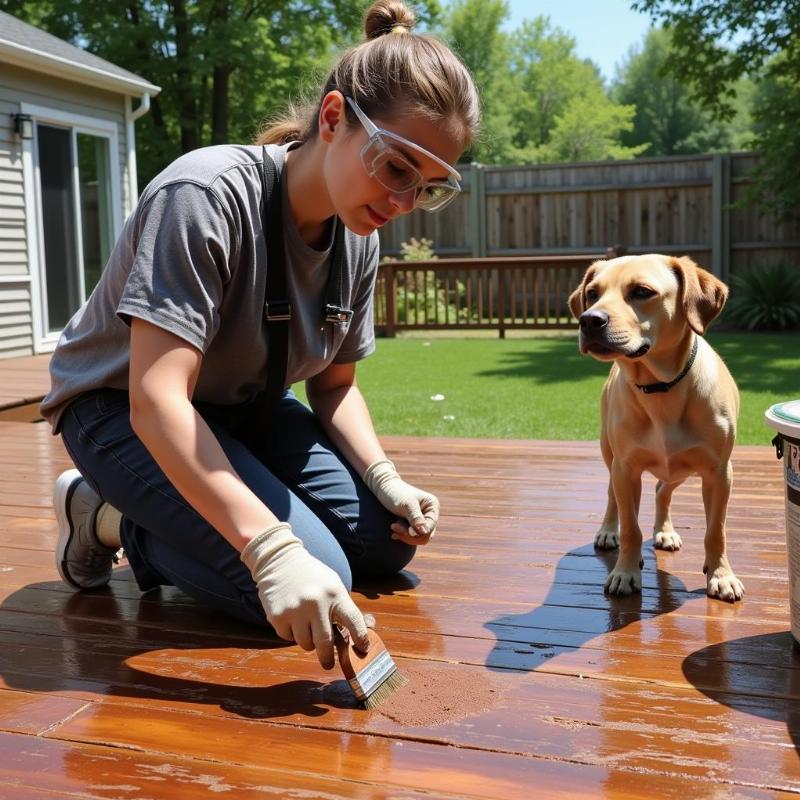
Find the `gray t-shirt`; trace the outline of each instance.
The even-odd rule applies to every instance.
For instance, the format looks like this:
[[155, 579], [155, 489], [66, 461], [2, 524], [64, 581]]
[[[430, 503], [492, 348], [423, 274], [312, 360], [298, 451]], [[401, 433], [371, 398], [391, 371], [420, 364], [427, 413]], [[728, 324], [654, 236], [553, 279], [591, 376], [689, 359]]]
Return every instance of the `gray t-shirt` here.
[[[50, 363], [51, 390], [41, 404], [42, 414], [57, 432], [60, 416], [67, 404], [81, 393], [100, 388], [128, 389], [131, 317], [141, 318], [184, 339], [204, 353], [194, 400], [231, 405], [249, 400], [263, 388], [266, 380], [267, 340], [263, 312], [267, 259], [260, 212], [262, 147], [225, 145], [197, 149], [177, 159], [147, 186], [131, 216], [127, 220], [95, 290], [64, 329]], [[363, 238], [345, 229], [344, 303], [355, 312], [348, 323], [326, 323], [323, 316], [334, 234], [333, 229], [324, 251], [311, 248], [303, 241], [292, 220], [285, 180], [281, 181], [287, 286], [294, 314], [290, 323], [287, 385], [318, 374], [331, 363], [351, 363], [366, 357], [375, 349], [372, 300], [378, 261], [378, 233]], [[281, 173], [288, 145], [266, 148]]]

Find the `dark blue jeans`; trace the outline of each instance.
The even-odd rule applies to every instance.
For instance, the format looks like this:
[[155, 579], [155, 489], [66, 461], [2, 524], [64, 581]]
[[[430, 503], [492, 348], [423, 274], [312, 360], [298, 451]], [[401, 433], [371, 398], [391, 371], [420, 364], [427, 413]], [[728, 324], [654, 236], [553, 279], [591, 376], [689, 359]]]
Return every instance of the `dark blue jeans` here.
[[[267, 625], [254, 582], [235, 549], [188, 504], [169, 481], [131, 428], [128, 392], [115, 390], [99, 390], [83, 395], [71, 403], [62, 417], [61, 435], [74, 464], [99, 495], [122, 513], [122, 545], [141, 590], [172, 584], [202, 602], [249, 621]], [[325, 434], [312, 411], [287, 390], [276, 410], [274, 424], [266, 442], [237, 430], [235, 409], [197, 405], [239, 476], [280, 520], [289, 522], [310, 553], [336, 571], [349, 591], [355, 578], [395, 574], [410, 561], [416, 548], [391, 539], [392, 515], [382, 507]]]

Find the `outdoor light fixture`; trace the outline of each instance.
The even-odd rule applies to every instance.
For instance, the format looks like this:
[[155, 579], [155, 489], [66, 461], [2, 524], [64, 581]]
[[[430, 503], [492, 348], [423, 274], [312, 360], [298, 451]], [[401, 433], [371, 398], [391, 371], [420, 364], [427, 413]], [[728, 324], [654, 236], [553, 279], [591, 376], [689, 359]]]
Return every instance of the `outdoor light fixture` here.
[[22, 113], [12, 114], [14, 121], [14, 132], [23, 140], [32, 140], [34, 135], [33, 120], [31, 115]]

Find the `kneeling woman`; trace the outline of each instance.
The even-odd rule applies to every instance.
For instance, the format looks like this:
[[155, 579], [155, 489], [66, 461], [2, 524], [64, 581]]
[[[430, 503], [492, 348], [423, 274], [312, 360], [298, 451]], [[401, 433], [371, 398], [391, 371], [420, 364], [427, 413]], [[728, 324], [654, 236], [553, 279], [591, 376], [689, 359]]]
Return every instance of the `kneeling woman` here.
[[[356, 362], [374, 351], [373, 297], [378, 259], [378, 227], [418, 206], [434, 212], [459, 192], [459, 175], [452, 165], [476, 134], [479, 104], [473, 83], [463, 64], [437, 39], [411, 33], [415, 18], [401, 2], [381, 0], [365, 13], [366, 40], [343, 55], [331, 71], [316, 105], [305, 118], [286, 117], [266, 128], [255, 146], [223, 145], [196, 150], [177, 159], [148, 185], [126, 224], [95, 291], [66, 327], [51, 362], [52, 387], [41, 408], [78, 467], [58, 478], [54, 499], [60, 530], [56, 564], [65, 581], [82, 590], [107, 585], [120, 543], [142, 590], [173, 584], [203, 602], [266, 626], [317, 655], [324, 668], [333, 666], [332, 623], [343, 625], [365, 647], [365, 621], [349, 595], [352, 579], [401, 570], [437, 527], [438, 503], [434, 496], [403, 481], [380, 446], [355, 378]], [[305, 379], [310, 410], [284, 387]]]

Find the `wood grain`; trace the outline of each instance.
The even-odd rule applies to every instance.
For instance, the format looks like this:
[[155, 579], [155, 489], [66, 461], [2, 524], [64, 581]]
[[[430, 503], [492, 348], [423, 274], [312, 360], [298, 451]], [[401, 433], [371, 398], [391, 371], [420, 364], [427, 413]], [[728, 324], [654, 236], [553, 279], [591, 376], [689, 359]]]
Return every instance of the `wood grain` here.
[[[161, 798], [290, 796], [348, 798], [780, 797], [800, 793], [800, 662], [792, 647], [789, 624], [781, 467], [769, 448], [737, 448], [729, 536], [730, 558], [749, 589], [744, 602], [733, 606], [706, 598], [702, 573], [702, 517], [699, 484], [691, 481], [675, 495], [674, 517], [686, 545], [680, 553], [656, 553], [647, 545], [642, 596], [610, 599], [601, 588], [614, 556], [595, 552], [591, 542], [603, 510], [606, 481], [596, 442], [542, 442], [385, 438], [386, 450], [409, 479], [438, 493], [444, 509], [440, 531], [400, 577], [358, 585], [353, 596], [361, 608], [376, 615], [382, 636], [401, 670], [491, 687], [497, 698], [493, 705], [445, 722], [409, 725], [355, 708], [338, 672], [326, 673], [302, 650], [202, 607], [171, 587], [141, 596], [125, 563], [118, 567], [108, 590], [75, 594], [60, 582], [53, 563], [55, 523], [49, 495], [56, 475], [70, 464], [59, 440], [42, 424], [0, 422], [0, 796], [5, 800], [114, 797]], [[652, 516], [652, 481], [642, 502], [643, 527]]]

